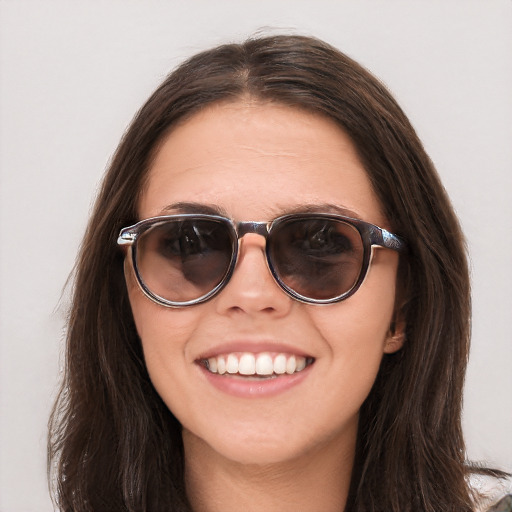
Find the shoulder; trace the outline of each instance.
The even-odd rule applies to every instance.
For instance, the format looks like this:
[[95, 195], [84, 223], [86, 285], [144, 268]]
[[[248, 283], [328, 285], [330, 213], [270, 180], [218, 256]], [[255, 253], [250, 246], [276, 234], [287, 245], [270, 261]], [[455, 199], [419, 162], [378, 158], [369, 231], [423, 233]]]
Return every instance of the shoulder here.
[[484, 475], [474, 474], [470, 477], [470, 485], [474, 492], [477, 498], [477, 507], [475, 512], [512, 512], [512, 479], [510, 476], [505, 478], [496, 478]]

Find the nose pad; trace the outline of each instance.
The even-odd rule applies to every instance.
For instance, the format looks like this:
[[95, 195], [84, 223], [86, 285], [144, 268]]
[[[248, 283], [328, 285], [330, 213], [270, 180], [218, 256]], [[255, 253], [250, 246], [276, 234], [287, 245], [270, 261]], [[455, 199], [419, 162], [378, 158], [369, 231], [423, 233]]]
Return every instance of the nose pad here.
[[238, 311], [245, 311], [246, 313], [267, 312], [277, 315], [285, 314], [289, 311], [293, 299], [284, 292], [274, 279], [268, 266], [265, 251], [265, 237], [254, 233], [247, 233], [239, 239], [238, 259], [232, 277], [225, 287], [218, 296], [217, 301], [219, 312]]

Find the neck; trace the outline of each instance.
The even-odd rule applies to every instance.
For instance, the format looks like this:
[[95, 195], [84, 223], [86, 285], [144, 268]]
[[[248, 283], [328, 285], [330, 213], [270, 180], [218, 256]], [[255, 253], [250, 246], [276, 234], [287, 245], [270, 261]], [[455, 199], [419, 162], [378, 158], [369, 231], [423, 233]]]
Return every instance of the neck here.
[[340, 512], [344, 509], [348, 494], [355, 450], [355, 440], [348, 449], [346, 443], [328, 443], [324, 446], [317, 447], [315, 451], [302, 455], [295, 460], [264, 465], [245, 464], [230, 460], [215, 452], [204, 442], [186, 430], [183, 434], [184, 441], [186, 470], [185, 475], [187, 493], [194, 512], [238, 512], [243, 509], [258, 512], [277, 510], [284, 512], [319, 512]]

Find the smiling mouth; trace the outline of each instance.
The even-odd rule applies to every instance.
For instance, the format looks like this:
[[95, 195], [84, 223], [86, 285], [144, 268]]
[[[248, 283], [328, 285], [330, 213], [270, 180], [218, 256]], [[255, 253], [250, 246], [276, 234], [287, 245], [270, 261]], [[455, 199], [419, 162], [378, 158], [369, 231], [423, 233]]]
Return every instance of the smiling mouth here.
[[302, 371], [314, 362], [314, 358], [282, 353], [274, 354], [266, 352], [256, 354], [244, 352], [246, 353], [235, 353], [225, 354], [200, 360], [199, 363], [211, 373], [220, 375], [235, 376], [246, 378], [266, 379], [279, 377], [281, 375], [291, 375]]

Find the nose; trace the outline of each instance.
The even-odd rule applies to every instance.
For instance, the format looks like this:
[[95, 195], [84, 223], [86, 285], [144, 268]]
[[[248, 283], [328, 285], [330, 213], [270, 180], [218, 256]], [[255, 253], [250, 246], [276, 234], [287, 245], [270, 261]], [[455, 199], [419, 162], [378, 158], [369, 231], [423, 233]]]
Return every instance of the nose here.
[[271, 274], [266, 262], [265, 247], [265, 238], [255, 233], [249, 233], [240, 238], [238, 259], [231, 279], [217, 297], [217, 311], [222, 314], [230, 314], [236, 312], [244, 312], [251, 315], [264, 313], [277, 317], [286, 315], [292, 307], [293, 299], [284, 292], [275, 281]]

